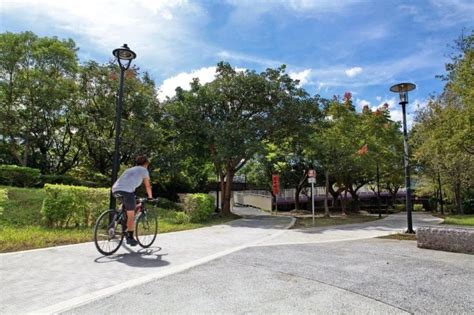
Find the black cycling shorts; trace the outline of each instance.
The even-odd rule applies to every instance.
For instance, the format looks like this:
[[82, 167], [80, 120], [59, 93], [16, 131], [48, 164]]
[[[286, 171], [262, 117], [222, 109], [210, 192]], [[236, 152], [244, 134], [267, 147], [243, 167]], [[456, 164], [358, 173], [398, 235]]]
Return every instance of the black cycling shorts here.
[[125, 209], [125, 210], [132, 211], [130, 210], [135, 210], [136, 204], [136, 198], [134, 193], [127, 192], [121, 191], [117, 191], [112, 194], [117, 197], [118, 196], [122, 198], [122, 203]]

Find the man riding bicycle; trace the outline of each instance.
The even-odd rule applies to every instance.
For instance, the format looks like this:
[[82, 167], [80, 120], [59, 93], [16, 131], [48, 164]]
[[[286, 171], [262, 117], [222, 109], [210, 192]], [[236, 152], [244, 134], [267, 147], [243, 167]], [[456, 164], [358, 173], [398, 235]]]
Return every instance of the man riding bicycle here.
[[125, 171], [112, 186], [112, 192], [114, 196], [119, 195], [122, 197], [122, 203], [123, 209], [127, 211], [127, 226], [126, 243], [132, 246], [136, 246], [138, 242], [133, 238], [134, 230], [134, 222], [136, 202], [135, 191], [143, 182], [149, 199], [152, 199], [152, 193], [149, 173], [147, 168], [150, 163], [146, 156], [140, 155], [136, 157], [135, 162], [136, 166], [130, 168]]

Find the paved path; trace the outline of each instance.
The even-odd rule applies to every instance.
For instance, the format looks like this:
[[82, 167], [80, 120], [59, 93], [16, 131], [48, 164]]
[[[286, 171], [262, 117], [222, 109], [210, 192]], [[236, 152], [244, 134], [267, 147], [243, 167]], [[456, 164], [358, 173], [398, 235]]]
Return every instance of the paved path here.
[[0, 312], [4, 314], [34, 312], [50, 313], [103, 296], [109, 295], [122, 289], [187, 269], [241, 249], [270, 237], [277, 235], [292, 223], [292, 218], [264, 216], [254, 210], [242, 209], [251, 216], [226, 224], [182, 232], [168, 233], [160, 235], [155, 242], [156, 246], [143, 250], [124, 246], [114, 255], [105, 258], [99, 254], [92, 243], [87, 243], [46, 249], [4, 254], [0, 254], [0, 273], [1, 285], [0, 304], [2, 308]]
[[[163, 234], [159, 236], [154, 247], [147, 250], [131, 249], [125, 246], [114, 255], [109, 257], [100, 257], [92, 243], [0, 255], [0, 276], [2, 283], [0, 303], [3, 307], [2, 312], [11, 313], [39, 312], [44, 313], [57, 312], [104, 297], [115, 294], [122, 290], [171, 275], [244, 249], [250, 246], [284, 244], [293, 244], [323, 242], [374, 237], [401, 231], [405, 225], [406, 219], [404, 215], [394, 215], [383, 220], [346, 226], [296, 230], [285, 230], [293, 220], [287, 217], [273, 217], [251, 208], [237, 208], [236, 211], [247, 216], [243, 219], [237, 220], [227, 224], [189, 231]], [[426, 215], [414, 215], [415, 226], [420, 223], [435, 223], [439, 220]]]
[[[363, 223], [337, 226], [294, 229], [289, 230], [279, 236], [265, 242], [261, 245], [312, 243], [330, 242], [337, 241], [372, 238], [390, 234], [402, 232], [406, 230], [406, 213], [398, 213], [387, 217], [381, 220], [367, 222]], [[413, 225], [415, 229], [421, 225], [429, 225], [442, 223], [442, 219], [423, 213], [413, 213]]]
[[123, 291], [118, 294], [69, 311], [68, 314], [104, 314], [109, 313], [132, 314], [423, 314], [474, 314], [474, 255], [468, 255], [416, 248], [416, 242], [379, 239], [362, 240], [322, 243], [250, 247], [180, 273]]

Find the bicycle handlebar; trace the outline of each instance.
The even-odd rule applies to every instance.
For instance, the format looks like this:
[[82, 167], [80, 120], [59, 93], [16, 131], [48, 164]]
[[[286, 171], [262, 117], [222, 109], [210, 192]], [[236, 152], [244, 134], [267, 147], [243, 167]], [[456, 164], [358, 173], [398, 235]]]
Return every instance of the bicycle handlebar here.
[[143, 204], [147, 203], [151, 203], [156, 205], [159, 201], [159, 198], [151, 198], [153, 199], [147, 198], [137, 198], [137, 201]]

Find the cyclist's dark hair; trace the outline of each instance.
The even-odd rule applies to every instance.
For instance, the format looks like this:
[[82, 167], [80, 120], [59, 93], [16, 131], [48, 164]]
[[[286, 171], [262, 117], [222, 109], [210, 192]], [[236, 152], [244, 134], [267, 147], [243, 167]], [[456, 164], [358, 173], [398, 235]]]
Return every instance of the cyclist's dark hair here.
[[148, 162], [149, 162], [148, 158], [144, 155], [141, 155], [137, 156], [135, 160], [135, 164], [138, 166], [142, 166]]

